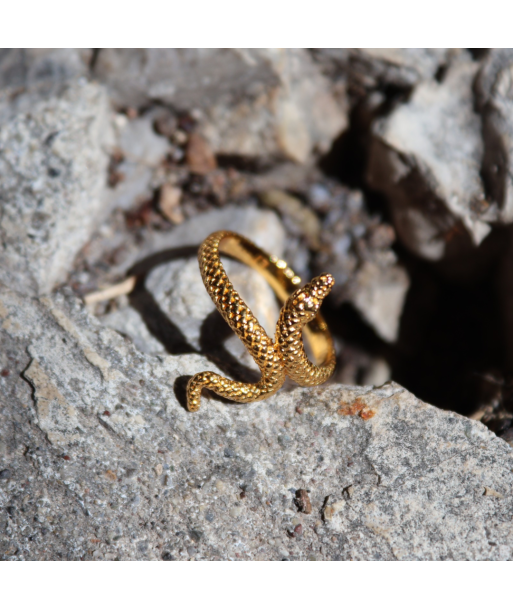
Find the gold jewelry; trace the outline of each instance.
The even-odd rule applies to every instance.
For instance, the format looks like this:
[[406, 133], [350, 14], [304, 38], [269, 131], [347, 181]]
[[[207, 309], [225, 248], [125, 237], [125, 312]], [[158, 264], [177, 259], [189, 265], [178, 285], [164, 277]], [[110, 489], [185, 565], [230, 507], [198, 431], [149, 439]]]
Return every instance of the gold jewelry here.
[[[319, 311], [322, 302], [334, 285], [334, 278], [329, 274], [323, 274], [301, 288], [297, 287], [301, 280], [284, 261], [269, 255], [241, 235], [230, 231], [219, 231], [210, 235], [201, 245], [198, 254], [198, 259], [203, 282], [216, 307], [230, 327], [239, 337], [257, 364], [262, 374], [260, 381], [252, 384], [234, 381], [209, 371], [198, 373], [189, 380], [187, 387], [187, 405], [190, 412], [199, 410], [201, 389], [206, 388], [226, 398], [243, 403], [261, 400], [273, 395], [283, 384], [287, 374], [301, 386], [313, 386], [325, 382], [333, 373], [335, 366], [335, 350], [328, 328]], [[220, 259], [221, 251], [259, 271], [268, 282], [283, 306], [277, 323], [275, 341], [270, 338], [237, 292], [227, 276]], [[308, 359], [303, 346], [303, 330], [318, 365], [312, 364]]]

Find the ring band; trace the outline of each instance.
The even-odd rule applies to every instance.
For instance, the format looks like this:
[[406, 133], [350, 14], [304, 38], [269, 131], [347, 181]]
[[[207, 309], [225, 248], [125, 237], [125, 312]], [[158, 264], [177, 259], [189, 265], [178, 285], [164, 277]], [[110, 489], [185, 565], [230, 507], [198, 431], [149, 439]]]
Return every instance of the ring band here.
[[[198, 259], [203, 282], [211, 298], [224, 319], [241, 340], [259, 367], [263, 377], [256, 383], [245, 383], [231, 380], [209, 371], [198, 373], [189, 380], [187, 387], [187, 406], [189, 411], [198, 411], [200, 404], [201, 389], [206, 388], [221, 396], [237, 402], [245, 403], [264, 399], [274, 394], [283, 384], [287, 375], [302, 386], [313, 386], [325, 382], [333, 373], [335, 366], [335, 352], [333, 342], [326, 323], [318, 311], [322, 302], [334, 285], [334, 278], [328, 273], [314, 279], [303, 287], [299, 288], [301, 280], [284, 261], [269, 255], [243, 236], [231, 231], [219, 231], [210, 235], [199, 248]], [[222, 252], [246, 264], [260, 273], [267, 280], [282, 305], [274, 342], [267, 334], [229, 280], [220, 259]], [[309, 343], [316, 365], [309, 361], [303, 346], [303, 331]]]

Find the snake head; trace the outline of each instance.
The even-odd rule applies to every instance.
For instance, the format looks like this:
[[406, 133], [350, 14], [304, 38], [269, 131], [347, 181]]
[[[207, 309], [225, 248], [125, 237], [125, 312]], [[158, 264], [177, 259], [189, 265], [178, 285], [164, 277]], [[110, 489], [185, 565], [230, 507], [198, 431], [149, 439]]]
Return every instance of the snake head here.
[[290, 300], [293, 309], [300, 318], [306, 323], [315, 318], [319, 310], [323, 300], [331, 290], [334, 284], [334, 278], [329, 274], [324, 274], [315, 278], [303, 287], [299, 289], [292, 295]]

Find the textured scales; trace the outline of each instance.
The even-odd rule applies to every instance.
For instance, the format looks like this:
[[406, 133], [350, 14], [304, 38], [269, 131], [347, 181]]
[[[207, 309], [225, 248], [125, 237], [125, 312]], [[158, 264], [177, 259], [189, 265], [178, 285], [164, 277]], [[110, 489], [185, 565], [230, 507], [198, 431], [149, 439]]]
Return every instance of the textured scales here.
[[334, 284], [334, 278], [329, 274], [324, 274], [314, 279], [303, 287], [295, 291], [287, 301], [280, 312], [275, 338], [287, 375], [301, 386], [313, 386], [321, 384], [328, 380], [333, 373], [336, 362], [335, 352], [333, 347], [329, 350], [327, 359], [322, 366], [317, 366], [310, 362], [304, 350], [302, 331], [303, 327], [315, 318], [319, 310], [323, 300], [331, 290]]
[[335, 365], [335, 353], [330, 340], [331, 349], [323, 365], [317, 367], [309, 361], [303, 348], [302, 327], [316, 317], [323, 299], [330, 291], [334, 283], [333, 277], [328, 274], [320, 276], [293, 293], [282, 308], [277, 325], [275, 341], [270, 338], [236, 290], [226, 274], [220, 259], [219, 245], [225, 237], [241, 238], [236, 234], [228, 231], [218, 231], [207, 238], [199, 249], [198, 258], [202, 279], [211, 298], [224, 319], [241, 340], [259, 367], [262, 377], [257, 383], [245, 383], [231, 380], [208, 370], [197, 374], [189, 380], [187, 388], [187, 403], [189, 411], [197, 411], [200, 406], [201, 391], [204, 387], [223, 397], [242, 403], [262, 400], [274, 394], [283, 384], [287, 374], [302, 386], [311, 386], [323, 383], [332, 375]]

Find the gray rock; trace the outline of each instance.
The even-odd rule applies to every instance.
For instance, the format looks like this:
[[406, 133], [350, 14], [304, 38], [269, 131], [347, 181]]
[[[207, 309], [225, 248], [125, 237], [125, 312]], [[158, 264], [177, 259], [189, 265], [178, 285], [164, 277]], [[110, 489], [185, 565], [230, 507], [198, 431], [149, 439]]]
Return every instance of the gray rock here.
[[263, 49], [257, 52], [266, 62], [277, 76], [279, 86], [265, 91], [253, 101], [248, 98], [233, 108], [224, 104], [214, 105], [208, 110], [206, 123], [202, 129], [217, 151], [224, 154], [242, 154], [250, 156], [283, 156], [294, 161], [304, 163], [309, 159], [313, 151], [326, 152], [334, 138], [347, 127], [346, 103], [338, 104], [332, 92], [330, 83], [320, 72], [318, 68], [304, 49]]
[[180, 110], [209, 107], [224, 97], [256, 96], [265, 86], [277, 84], [277, 77], [265, 60], [255, 49], [149, 49], [101, 49], [95, 65], [94, 75], [107, 85], [113, 102], [121, 107], [142, 107], [155, 100], [170, 104]]
[[157, 134], [153, 128], [153, 117], [151, 113], [130, 121], [124, 114], [117, 114], [114, 121], [114, 130], [116, 145], [116, 150], [122, 159], [115, 169], [121, 180], [105, 193], [105, 203], [108, 208], [118, 207], [122, 209], [129, 209], [138, 203], [152, 198], [155, 187], [160, 185], [158, 178], [159, 168], [171, 148], [167, 138]]
[[[160, 310], [180, 331], [191, 350], [200, 350], [200, 338], [205, 321], [216, 309], [203, 285], [195, 252], [189, 252], [187, 257], [155, 266], [145, 279], [145, 288], [151, 296], [151, 304], [141, 299], [140, 307], [148, 316], [152, 315], [146, 305], [158, 306]], [[216, 230], [235, 230], [249, 238], [271, 254], [282, 256], [286, 234], [274, 212], [228, 206], [223, 209], [205, 213], [190, 219], [165, 235], [151, 234], [147, 243], [139, 245], [138, 258], [143, 259], [164, 249], [169, 250], [199, 245], [203, 239]], [[256, 272], [233, 260], [226, 260], [224, 264], [230, 278], [243, 298], [270, 335], [274, 335], [279, 312], [276, 299], [267, 282]], [[154, 338], [148, 331], [140, 313], [123, 298], [121, 307], [102, 317], [105, 324], [132, 338], [137, 346], [147, 353], [165, 352], [165, 345]], [[234, 357], [241, 358], [244, 364], [253, 367], [254, 363], [238, 339], [228, 339], [227, 349]]]
[[0, 126], [0, 239], [2, 246], [0, 254], [0, 280], [25, 293], [45, 293], [64, 280], [69, 269], [70, 262], [108, 212], [102, 201], [106, 186], [107, 148], [112, 142], [108, 101], [103, 89], [97, 85], [74, 81], [58, 96], [43, 100], [34, 94], [29, 112], [16, 114]]
[[[316, 253], [315, 264], [316, 272], [330, 272], [334, 276], [336, 283], [331, 297], [338, 303], [350, 301], [380, 337], [389, 342], [395, 342], [398, 336], [400, 320], [406, 295], [410, 284], [408, 276], [404, 268], [398, 264], [397, 257], [391, 248], [395, 238], [394, 230], [377, 219], [370, 216], [365, 210], [361, 192], [339, 188], [330, 198], [329, 203], [321, 199], [317, 204], [331, 207], [323, 222], [321, 233], [322, 248]], [[313, 191], [313, 205], [317, 195]]]
[[415, 253], [429, 260], [437, 260], [467, 250], [480, 243], [490, 231], [489, 222], [498, 220], [497, 207], [486, 200], [480, 174], [483, 151], [480, 117], [474, 110], [472, 87], [479, 65], [462, 55], [449, 68], [443, 82], [427, 81], [419, 84], [406, 104], [397, 107], [390, 115], [375, 126], [375, 137], [370, 153], [368, 176], [369, 184], [386, 195], [398, 235], [404, 244]]
[[112, 99], [119, 107], [147, 105], [151, 101], [165, 102], [178, 110], [194, 110], [200, 125], [200, 130], [218, 154], [234, 154], [261, 157], [284, 157], [299, 162], [307, 162], [314, 150], [327, 151], [332, 141], [347, 125], [346, 108], [338, 105], [332, 93], [330, 83], [322, 74], [305, 49], [102, 49], [95, 66], [95, 75], [108, 87]]
[[91, 56], [91, 51], [86, 49], [0, 49], [0, 122], [4, 122], [17, 113], [30, 111], [34, 101], [34, 96], [47, 98], [61, 93], [66, 84], [88, 75], [88, 66]]
[[[0, 414], [0, 467], [17, 472], [14, 478], [0, 482], [2, 514], [1, 557], [7, 560], [41, 559], [70, 560], [156, 559], [201, 560], [360, 559], [367, 560], [510, 560], [513, 547], [513, 451], [478, 422], [426, 405], [393, 382], [378, 389], [333, 385], [319, 388], [284, 391], [265, 401], [247, 405], [232, 405], [205, 396], [201, 411], [193, 416], [180, 406], [178, 377], [216, 366], [197, 354], [153, 356], [140, 353], [127, 341], [86, 313], [82, 305], [64, 292], [50, 298], [28, 298], [3, 288], [0, 299], [2, 366], [9, 365], [13, 373], [0, 380], [3, 408]], [[307, 489], [312, 506], [311, 514], [300, 513], [295, 502], [297, 489]], [[17, 354], [17, 361], [7, 360], [8, 354]]]
[[389, 252], [389, 256], [375, 256], [374, 260], [365, 262], [358, 270], [355, 277], [355, 283], [351, 300], [367, 322], [375, 329], [378, 335], [388, 342], [395, 342], [399, 333], [399, 326], [404, 303], [410, 284], [408, 275], [404, 269], [398, 265], [395, 255]]
[[482, 173], [486, 189], [490, 202], [494, 203], [499, 207], [498, 217], [503, 222], [511, 222], [513, 218], [513, 82], [513, 53], [511, 49], [491, 49], [479, 73], [476, 84], [477, 98], [477, 104], [483, 120], [482, 128], [484, 145]]
[[339, 49], [325, 48], [323, 49], [313, 49], [313, 57], [331, 74], [341, 71], [362, 86], [369, 88], [382, 87], [388, 85], [404, 88], [409, 88], [424, 80], [432, 80], [440, 68], [446, 66], [451, 60], [453, 56], [458, 54], [458, 49], [394, 48], [381, 49], [377, 48]]
[[127, 161], [140, 164], [151, 167], [157, 166], [169, 150], [170, 146], [166, 138], [159, 135], [154, 131], [152, 124], [151, 116], [147, 115], [133, 120], [126, 120], [125, 124], [119, 126], [119, 145]]

